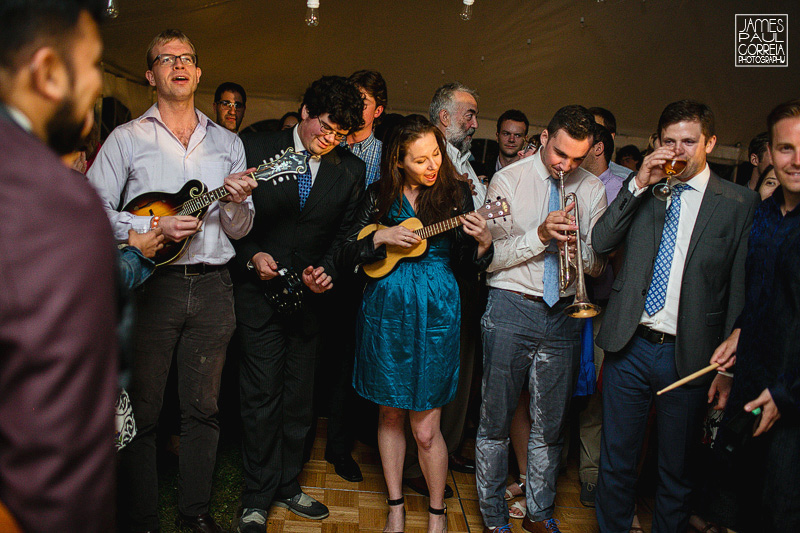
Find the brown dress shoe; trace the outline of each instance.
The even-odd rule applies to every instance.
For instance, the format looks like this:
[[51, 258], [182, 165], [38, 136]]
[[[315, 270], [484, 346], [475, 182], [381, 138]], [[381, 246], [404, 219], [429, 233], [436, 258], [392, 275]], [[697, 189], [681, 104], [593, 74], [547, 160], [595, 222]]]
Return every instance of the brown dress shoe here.
[[206, 513], [194, 517], [186, 516], [180, 513], [176, 520], [176, 525], [183, 530], [188, 529], [191, 531], [198, 533], [224, 533], [224, 530], [218, 525], [210, 514]]

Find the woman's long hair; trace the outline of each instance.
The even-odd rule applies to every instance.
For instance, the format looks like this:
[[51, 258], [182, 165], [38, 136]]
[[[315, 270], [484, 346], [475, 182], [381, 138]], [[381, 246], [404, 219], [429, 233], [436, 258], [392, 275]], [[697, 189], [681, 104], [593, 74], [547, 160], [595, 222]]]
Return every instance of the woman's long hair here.
[[429, 133], [435, 136], [442, 158], [436, 182], [431, 187], [421, 186], [417, 199], [416, 215], [426, 225], [441, 221], [451, 217], [453, 209], [461, 206], [462, 192], [458, 183], [457, 173], [446, 152], [446, 141], [441, 131], [422, 115], [410, 115], [401, 121], [391, 134], [381, 161], [381, 178], [379, 184], [376, 220], [382, 218], [389, 210], [394, 201], [402, 195], [406, 176], [398, 164], [405, 158], [408, 147], [413, 142]]

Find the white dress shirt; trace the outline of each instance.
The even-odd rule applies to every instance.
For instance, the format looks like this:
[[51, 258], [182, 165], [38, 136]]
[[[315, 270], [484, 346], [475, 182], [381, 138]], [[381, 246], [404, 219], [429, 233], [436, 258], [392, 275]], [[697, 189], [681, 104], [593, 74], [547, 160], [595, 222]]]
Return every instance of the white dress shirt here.
[[[536, 296], [543, 296], [544, 257], [547, 245], [543, 244], [538, 235], [538, 228], [549, 214], [550, 176], [541, 158], [541, 151], [532, 156], [513, 163], [503, 168], [495, 174], [488, 188], [488, 198], [505, 197], [509, 200], [511, 215], [507, 220], [498, 219], [488, 223], [494, 242], [494, 257], [488, 269], [487, 283], [491, 287], [510, 290]], [[591, 247], [591, 230], [607, 207], [605, 187], [599, 179], [582, 168], [577, 168], [565, 177], [565, 193], [575, 192], [577, 196], [580, 222], [581, 250], [585, 273], [594, 276], [601, 273], [606, 263], [605, 258], [595, 253]], [[575, 294], [575, 284], [561, 292], [561, 297]]]
[[[317, 156], [312, 156], [308, 158], [309, 167], [311, 172], [311, 182], [312, 188], [320, 167], [321, 157]], [[297, 124], [293, 129], [294, 150], [297, 154], [307, 150], [302, 141], [299, 135]]]
[[[683, 191], [680, 196], [681, 205], [676, 238], [676, 243], [667, 286], [665, 306], [651, 317], [644, 311], [641, 318], [640, 323], [654, 330], [676, 336], [681, 287], [686, 257], [694, 227], [710, 176], [710, 170], [707, 164], [705, 168], [689, 180], [682, 182], [676, 178], [669, 179], [669, 184], [673, 186], [679, 183], [684, 183], [692, 187]], [[650, 187], [640, 188], [636, 185], [635, 178], [629, 181], [629, 190], [638, 196], [648, 191]], [[667, 209], [673, 200], [668, 199], [667, 204]]]
[[[206, 115], [196, 110], [199, 121], [186, 148], [162, 120], [158, 107], [155, 103], [142, 116], [116, 128], [109, 136], [87, 174], [89, 180], [99, 193], [111, 221], [115, 237], [121, 242], [128, 240], [128, 230], [146, 231], [150, 226], [151, 216], [136, 216], [120, 210], [133, 199], [146, 192], [159, 191], [176, 194], [190, 179], [197, 179], [205, 183], [210, 191], [220, 187], [228, 175], [245, 170], [245, 156], [242, 143], [238, 136], [210, 120]], [[219, 265], [227, 263], [236, 253], [228, 238], [238, 239], [246, 235], [252, 226], [254, 211], [252, 200], [249, 196], [243, 203], [225, 202], [213, 202], [208, 208], [201, 231], [196, 234], [185, 251], [173, 264], [200, 264]]]
[[470, 152], [463, 154], [453, 145], [448, 142], [446, 146], [447, 155], [449, 156], [456, 170], [460, 174], [467, 174], [468, 178], [475, 188], [477, 195], [473, 195], [473, 203], [476, 210], [485, 202], [487, 192], [487, 186], [479, 180], [472, 166], [469, 162]]

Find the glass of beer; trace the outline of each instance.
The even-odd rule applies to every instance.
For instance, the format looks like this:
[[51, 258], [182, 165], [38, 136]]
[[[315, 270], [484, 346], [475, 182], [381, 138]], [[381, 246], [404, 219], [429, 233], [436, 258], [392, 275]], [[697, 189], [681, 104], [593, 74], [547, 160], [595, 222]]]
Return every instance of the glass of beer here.
[[662, 167], [667, 176], [667, 180], [656, 184], [652, 189], [653, 194], [658, 200], [665, 201], [672, 195], [672, 190], [668, 183], [669, 178], [681, 175], [684, 171], [687, 165], [687, 160], [671, 159], [666, 161]]

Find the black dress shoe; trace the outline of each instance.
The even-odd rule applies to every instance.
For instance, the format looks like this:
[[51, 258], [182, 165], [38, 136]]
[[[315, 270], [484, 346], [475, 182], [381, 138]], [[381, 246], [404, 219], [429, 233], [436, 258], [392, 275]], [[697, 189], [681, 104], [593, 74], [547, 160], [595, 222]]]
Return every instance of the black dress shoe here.
[[359, 482], [363, 480], [363, 476], [359, 466], [358, 465], [349, 453], [348, 454], [326, 455], [326, 461], [333, 464], [337, 475], [350, 482]]
[[[404, 478], [403, 481], [409, 488], [422, 495], [428, 497], [430, 496], [427, 484], [423, 476], [412, 478]], [[445, 484], [444, 497], [446, 499], [453, 497], [454, 493], [452, 488], [449, 484]]]
[[224, 533], [224, 530], [218, 525], [210, 514], [206, 513], [193, 517], [184, 515], [181, 512], [176, 519], [176, 525], [183, 530], [188, 529], [197, 533]]
[[476, 470], [476, 466], [474, 461], [472, 460], [456, 454], [450, 454], [449, 457], [449, 468], [457, 472], [469, 474], [475, 474]]

